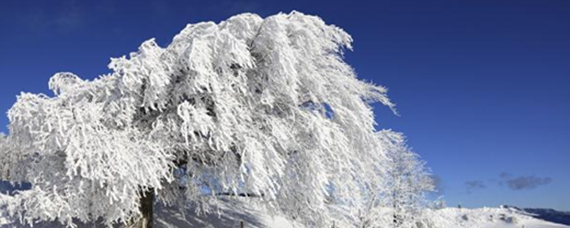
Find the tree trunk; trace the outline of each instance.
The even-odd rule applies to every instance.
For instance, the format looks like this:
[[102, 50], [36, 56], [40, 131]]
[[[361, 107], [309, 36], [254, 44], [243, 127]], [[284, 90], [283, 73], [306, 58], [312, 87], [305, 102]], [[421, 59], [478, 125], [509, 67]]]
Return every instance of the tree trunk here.
[[141, 213], [141, 217], [137, 218], [137, 219], [130, 222], [120, 227], [125, 228], [152, 228], [153, 226], [153, 213], [154, 193], [154, 189], [149, 189], [148, 191], [142, 192], [141, 191], [142, 195], [140, 199], [140, 205], [139, 209]]
[[148, 191], [144, 192], [142, 197], [140, 200], [140, 210], [142, 215], [139, 228], [152, 228], [153, 226], [153, 213], [154, 193], [154, 189], [149, 189]]

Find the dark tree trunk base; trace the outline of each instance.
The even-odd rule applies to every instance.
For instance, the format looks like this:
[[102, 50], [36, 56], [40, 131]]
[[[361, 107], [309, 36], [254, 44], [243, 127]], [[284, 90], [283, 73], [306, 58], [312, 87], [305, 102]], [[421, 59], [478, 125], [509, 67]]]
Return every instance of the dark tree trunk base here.
[[124, 228], [152, 228], [153, 226], [153, 213], [154, 193], [154, 189], [149, 189], [148, 191], [142, 192], [141, 193], [142, 195], [140, 199], [140, 205], [139, 209], [141, 213], [141, 217], [138, 218], [121, 227]]
[[140, 209], [142, 216], [140, 223], [141, 223], [139, 227], [142, 228], [152, 228], [153, 226], [153, 213], [154, 193], [154, 189], [149, 189], [148, 191], [144, 192], [142, 197], [140, 201]]

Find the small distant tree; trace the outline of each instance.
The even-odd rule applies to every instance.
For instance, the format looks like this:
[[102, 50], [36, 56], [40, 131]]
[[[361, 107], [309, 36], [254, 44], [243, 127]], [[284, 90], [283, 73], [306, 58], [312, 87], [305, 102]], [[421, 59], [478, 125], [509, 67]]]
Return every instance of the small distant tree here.
[[434, 190], [434, 185], [424, 161], [421, 160], [417, 154], [411, 151], [406, 144], [403, 134], [388, 130], [384, 130], [377, 133], [377, 138], [383, 146], [377, 151], [384, 156], [384, 160], [378, 182], [372, 189], [373, 193], [362, 210], [361, 219], [362, 227], [398, 227], [407, 228], [418, 227], [418, 224], [423, 222], [421, 217], [422, 211], [428, 207], [425, 194]]
[[[138, 51], [126, 57], [112, 59], [109, 65], [112, 72], [91, 81], [82, 79], [71, 73], [56, 73], [48, 83], [54, 95], [22, 93], [9, 112], [9, 135], [0, 142], [0, 178], [14, 182], [29, 182], [33, 187], [3, 202], [11, 215], [18, 215], [26, 223], [55, 220], [74, 227], [73, 218], [85, 222], [99, 221], [108, 226], [119, 223], [151, 228], [155, 200], [166, 204], [214, 202], [218, 195], [255, 196], [268, 208], [318, 227], [330, 226], [332, 215], [327, 213], [326, 203], [332, 195], [330, 189], [334, 189], [334, 198], [349, 205], [363, 188], [374, 180], [371, 175], [362, 175], [382, 163], [382, 158], [373, 150], [384, 146], [375, 137], [375, 120], [369, 102], [377, 102], [392, 107], [384, 88], [358, 80], [352, 68], [343, 61], [343, 50], [351, 48], [352, 38], [340, 28], [326, 24], [318, 17], [293, 12], [262, 18], [254, 14], [240, 14], [218, 24], [209, 22], [188, 25], [163, 49], [152, 39], [142, 43]], [[399, 178], [401, 174], [394, 174], [402, 190], [411, 191]], [[210, 195], [203, 195], [206, 187], [210, 190]], [[398, 195], [398, 201], [410, 195]]]

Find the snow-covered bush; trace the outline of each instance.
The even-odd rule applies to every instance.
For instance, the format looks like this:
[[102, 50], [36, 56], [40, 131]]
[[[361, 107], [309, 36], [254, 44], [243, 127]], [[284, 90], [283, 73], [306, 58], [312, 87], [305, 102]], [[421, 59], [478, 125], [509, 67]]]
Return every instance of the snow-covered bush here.
[[[293, 12], [262, 18], [254, 14], [240, 14], [218, 24], [211, 22], [190, 24], [177, 35], [167, 47], [160, 47], [153, 39], [143, 42], [138, 51], [126, 57], [114, 58], [109, 65], [112, 72], [93, 80], [84, 80], [71, 73], [56, 73], [48, 83], [54, 95], [22, 93], [9, 112], [9, 135], [0, 144], [0, 179], [32, 183], [32, 189], [15, 195], [7, 204], [9, 213], [29, 223], [39, 220], [55, 220], [73, 227], [73, 218], [86, 222], [99, 219], [107, 225], [130, 222], [147, 212], [142, 209], [155, 194], [158, 200], [167, 204], [215, 201], [218, 194], [238, 194], [261, 197], [264, 206], [317, 227], [329, 226], [333, 216], [325, 210], [331, 197], [347, 206], [356, 201], [362, 190], [378, 179], [373, 175], [383, 161], [377, 149], [384, 147], [384, 142], [375, 139], [374, 116], [369, 102], [378, 102], [393, 108], [384, 88], [358, 80], [352, 68], [343, 61], [343, 50], [351, 48], [352, 38], [340, 28], [326, 24], [318, 17]], [[204, 187], [210, 189], [210, 196], [204, 196]]]

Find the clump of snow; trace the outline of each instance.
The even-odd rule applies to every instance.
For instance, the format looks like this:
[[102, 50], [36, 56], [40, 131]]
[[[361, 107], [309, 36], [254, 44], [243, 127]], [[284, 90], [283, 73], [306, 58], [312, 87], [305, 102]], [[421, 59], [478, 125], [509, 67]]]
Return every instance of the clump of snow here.
[[0, 214], [0, 226], [8, 224], [8, 220], [2, 216], [4, 215], [2, 214]]

